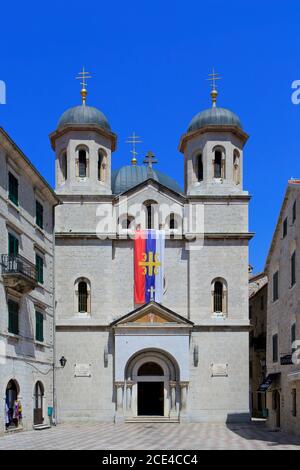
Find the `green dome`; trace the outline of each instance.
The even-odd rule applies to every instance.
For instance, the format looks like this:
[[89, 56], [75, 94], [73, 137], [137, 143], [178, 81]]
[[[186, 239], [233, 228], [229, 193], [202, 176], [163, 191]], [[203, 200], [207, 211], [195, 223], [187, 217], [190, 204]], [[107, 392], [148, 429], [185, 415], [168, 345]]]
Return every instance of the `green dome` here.
[[130, 166], [124, 166], [112, 172], [112, 190], [113, 194], [120, 194], [151, 178], [157, 181], [163, 185], [176, 192], [183, 193], [180, 187], [176, 181], [164, 173], [157, 170], [151, 169], [146, 166], [132, 165]]
[[209, 108], [196, 114], [190, 123], [188, 128], [188, 132], [194, 131], [203, 127], [210, 126], [210, 125], [219, 126], [225, 125], [230, 126], [234, 126], [242, 129], [242, 125], [239, 118], [236, 114], [229, 110], [224, 108], [214, 107]]
[[110, 126], [107, 119], [103, 113], [99, 110], [97, 108], [85, 105], [80, 105], [68, 109], [63, 113], [59, 120], [58, 124], [58, 128], [62, 127], [66, 125], [79, 124], [90, 124], [97, 125], [107, 130], [111, 130]]

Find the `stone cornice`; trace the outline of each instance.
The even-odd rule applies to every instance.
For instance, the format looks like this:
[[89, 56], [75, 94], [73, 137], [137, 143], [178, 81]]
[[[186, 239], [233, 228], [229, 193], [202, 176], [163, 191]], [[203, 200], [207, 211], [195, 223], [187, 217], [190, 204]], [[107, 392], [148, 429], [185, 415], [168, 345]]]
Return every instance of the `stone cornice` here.
[[244, 202], [246, 203], [250, 201], [252, 197], [251, 195], [243, 194], [230, 194], [226, 195], [187, 195], [186, 198], [189, 202], [207, 202], [205, 201], [214, 202], [223, 202], [227, 203], [232, 202]]
[[[193, 326], [187, 327], [186, 325], [185, 329], [194, 332], [199, 332], [222, 331], [241, 331], [248, 332], [250, 329], [250, 325], [243, 323], [238, 323], [233, 324], [232, 323], [228, 324], [197, 324]], [[109, 332], [113, 332], [116, 330], [108, 325], [98, 324], [100, 325], [82, 324], [73, 324], [66, 322], [61, 321], [56, 323], [56, 331], [96, 331]], [[154, 329], [152, 325], [148, 329]], [[143, 326], [141, 328], [145, 329], [147, 327]], [[127, 330], [131, 330], [128, 327]]]
[[9, 159], [10, 159], [17, 165], [19, 174], [21, 172], [26, 173], [30, 179], [34, 189], [38, 191], [47, 201], [54, 206], [60, 203], [54, 191], [48, 183], [44, 178], [33, 165], [28, 158], [17, 145], [10, 137], [3, 128], [0, 127], [0, 143], [3, 148], [7, 153]]
[[[132, 240], [132, 237], [126, 237], [126, 239], [124, 235], [119, 235], [115, 233], [108, 233], [104, 234], [100, 233], [98, 234], [94, 232], [56, 232], [55, 237], [57, 239], [71, 238], [76, 239], [82, 239], [80, 238], [89, 239], [100, 239], [101, 241], [114, 240]], [[251, 240], [255, 234], [251, 232], [227, 233], [214, 233], [195, 234], [200, 236], [198, 238], [211, 239], [240, 239]], [[184, 234], [182, 238], [170, 238], [170, 240], [175, 240], [177, 241], [182, 239], [186, 241]]]
[[50, 140], [51, 144], [53, 150], [55, 150], [55, 143], [57, 139], [66, 133], [72, 131], [86, 131], [84, 132], [92, 131], [96, 132], [102, 135], [106, 138], [111, 142], [111, 150], [112, 152], [116, 150], [117, 135], [114, 133], [105, 129], [102, 127], [97, 125], [89, 124], [82, 125], [82, 124], [70, 124], [62, 127], [56, 130], [49, 135]]
[[182, 153], [184, 153], [187, 142], [192, 139], [206, 133], [217, 133], [228, 132], [233, 134], [237, 136], [241, 140], [244, 145], [248, 139], [249, 135], [239, 128], [235, 126], [215, 125], [209, 125], [204, 127], [203, 127], [194, 131], [183, 134], [181, 137], [178, 149]]
[[80, 203], [85, 202], [93, 203], [108, 202], [112, 202], [116, 196], [109, 194], [71, 194], [73, 193], [68, 194], [58, 193], [57, 196], [59, 199], [61, 203], [68, 202], [76, 202]]

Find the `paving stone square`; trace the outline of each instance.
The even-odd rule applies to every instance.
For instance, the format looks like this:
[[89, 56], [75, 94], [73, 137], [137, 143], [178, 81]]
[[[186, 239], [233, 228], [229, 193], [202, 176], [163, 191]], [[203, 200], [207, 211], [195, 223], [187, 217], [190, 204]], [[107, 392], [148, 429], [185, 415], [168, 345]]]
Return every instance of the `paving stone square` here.
[[264, 423], [253, 422], [248, 424], [180, 423], [128, 423], [124, 424], [102, 423], [91, 424], [87, 423], [62, 424], [47, 430], [38, 431], [34, 430], [25, 432], [11, 434], [0, 437], [0, 450], [113, 450], [189, 450], [276, 450], [300, 450], [300, 437], [282, 432], [274, 432], [266, 428]]

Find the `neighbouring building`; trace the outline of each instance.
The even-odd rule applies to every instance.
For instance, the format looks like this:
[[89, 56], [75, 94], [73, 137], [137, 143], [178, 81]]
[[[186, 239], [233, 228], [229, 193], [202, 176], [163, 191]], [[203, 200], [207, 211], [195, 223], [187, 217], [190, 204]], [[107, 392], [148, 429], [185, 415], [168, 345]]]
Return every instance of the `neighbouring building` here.
[[267, 316], [267, 307], [268, 281], [264, 272], [250, 277], [249, 283], [249, 315], [251, 327], [250, 332], [249, 345], [250, 349], [249, 360], [250, 386], [250, 406], [253, 417], [265, 417], [266, 402], [265, 397], [265, 392], [260, 390], [260, 385], [264, 382], [266, 375], [266, 338]]
[[[241, 421], [249, 419], [249, 344], [248, 243], [252, 236], [248, 229], [248, 206], [250, 197], [243, 187], [243, 147], [248, 138], [238, 117], [231, 111], [216, 106], [216, 91], [212, 90], [213, 106], [195, 116], [180, 141], [179, 150], [183, 154], [184, 190], [169, 176], [153, 167], [155, 161], [151, 152], [147, 154], [145, 165], [138, 165], [134, 157], [131, 164], [112, 171], [113, 153], [116, 147], [116, 136], [102, 111], [85, 104], [86, 90], [82, 90], [83, 103], [65, 111], [60, 118], [56, 129], [49, 137], [56, 156], [56, 193], [61, 203], [56, 208], [55, 276], [56, 288], [56, 357], [66, 359], [65, 367], [57, 370], [58, 420], [134, 421], [139, 420], [182, 421]], [[168, 235], [163, 248], [164, 258], [158, 258], [156, 248], [147, 252], [135, 270], [135, 242], [128, 236], [142, 228], [149, 231], [159, 229]], [[182, 227], [186, 206], [203, 215], [201, 228]], [[135, 275], [147, 277], [144, 303], [135, 303]], [[144, 216], [137, 221], [136, 206]], [[118, 220], [113, 217], [114, 211], [118, 212]], [[107, 228], [100, 220], [105, 217]], [[202, 240], [194, 243], [195, 235]], [[167, 211], [161, 218], [162, 207]], [[121, 207], [126, 198], [126, 209]]]
[[0, 127], [0, 246], [1, 266], [0, 289], [0, 384], [2, 403], [0, 410], [0, 433], [5, 430], [30, 429], [34, 425], [48, 424], [48, 406], [53, 406], [53, 358], [54, 322], [54, 206], [59, 202], [52, 189], [3, 129]]
[[300, 365], [293, 362], [292, 354], [297, 346], [294, 342], [300, 337], [299, 309], [300, 305], [300, 291], [299, 287], [300, 277], [299, 248], [300, 215], [299, 211], [300, 205], [300, 180], [290, 180], [288, 185], [267, 259], [265, 270], [268, 280], [267, 337], [267, 378], [262, 386], [267, 391], [268, 425], [272, 428], [280, 428], [291, 432], [300, 433]]

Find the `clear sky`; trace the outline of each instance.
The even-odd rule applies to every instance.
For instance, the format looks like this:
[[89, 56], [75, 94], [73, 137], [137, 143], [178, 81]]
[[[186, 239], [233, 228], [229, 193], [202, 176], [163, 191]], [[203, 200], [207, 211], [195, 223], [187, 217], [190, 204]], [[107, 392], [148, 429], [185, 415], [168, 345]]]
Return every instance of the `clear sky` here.
[[238, 114], [250, 138], [245, 148], [245, 187], [253, 196], [250, 208], [250, 230], [256, 232], [255, 239], [251, 242], [250, 261], [256, 272], [263, 268], [287, 182], [290, 177], [300, 177], [299, 159], [300, 135], [300, 107], [291, 103], [291, 83], [300, 78], [300, 2], [295, 0], [284, 2], [265, 1], [133, 0], [122, 1], [82, 0], [62, 1], [50, 0], [42, 2], [24, 1], [1, 2], [0, 53], [0, 79], [7, 83], [7, 105], [0, 105], [0, 123], [53, 186], [54, 182], [54, 156], [49, 144], [48, 134], [55, 129], [58, 118], [66, 108], [80, 104], [79, 83], [74, 77], [84, 64], [94, 77], [89, 82], [88, 103], [101, 109], [108, 118], [113, 130], [118, 136], [118, 149], [113, 155], [113, 168], [130, 162], [129, 146], [124, 141], [135, 130], [143, 141], [139, 148], [141, 161], [145, 152], [151, 149], [159, 160], [158, 168], [170, 174], [183, 186], [183, 157], [178, 151], [178, 141], [194, 114], [210, 106], [209, 87], [206, 78], [213, 66], [220, 74], [218, 105], [229, 108]]

